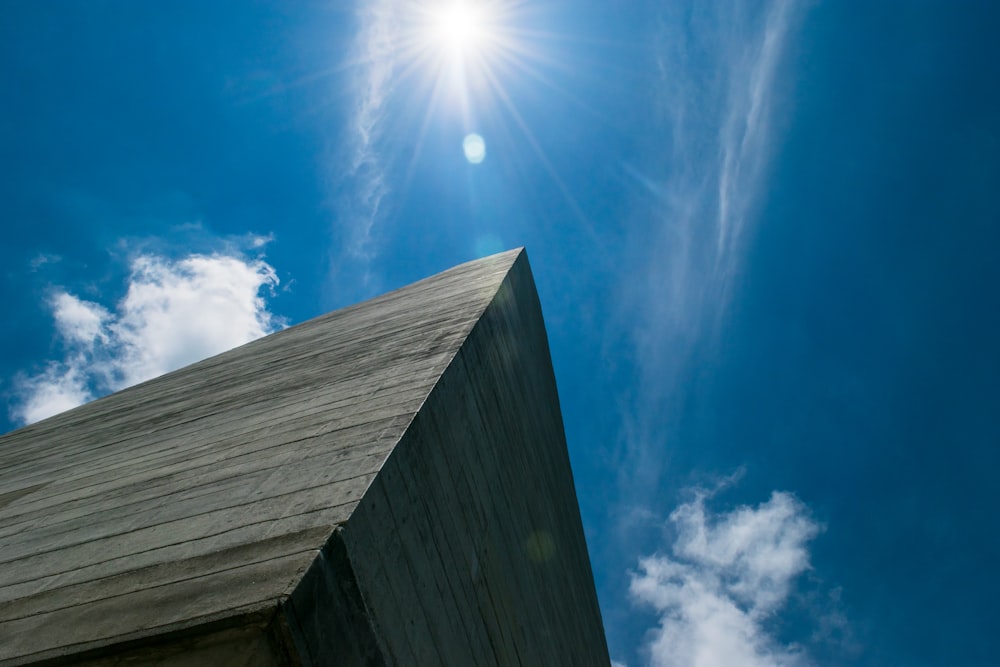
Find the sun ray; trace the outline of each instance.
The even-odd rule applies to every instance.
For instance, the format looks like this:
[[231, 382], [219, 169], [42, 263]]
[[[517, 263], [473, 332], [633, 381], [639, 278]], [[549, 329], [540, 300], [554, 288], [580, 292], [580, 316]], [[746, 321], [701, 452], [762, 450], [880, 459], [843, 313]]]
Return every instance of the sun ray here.
[[491, 75], [490, 82], [494, 90], [522, 133], [538, 159], [555, 184], [576, 218], [581, 224], [592, 242], [599, 242], [594, 223], [586, 214], [580, 206], [550, 161], [528, 125], [524, 120], [500, 81]]
[[403, 189], [408, 188], [411, 181], [423, 147], [427, 132], [434, 115], [434, 111], [438, 100], [442, 93], [443, 86], [441, 81], [437, 80], [434, 84], [429, 104], [426, 106], [417, 136], [413, 152], [407, 165], [403, 180]]

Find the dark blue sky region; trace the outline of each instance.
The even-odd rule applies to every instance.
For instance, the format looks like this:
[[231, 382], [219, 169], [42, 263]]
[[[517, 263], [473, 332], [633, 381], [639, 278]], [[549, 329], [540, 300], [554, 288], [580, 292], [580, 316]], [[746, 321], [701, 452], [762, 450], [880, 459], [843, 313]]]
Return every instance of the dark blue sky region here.
[[[998, 486], [991, 477], [1000, 466], [1000, 204], [1000, 15], [990, 2], [569, 2], [465, 1], [486, 22], [465, 27], [454, 44], [434, 26], [455, 2], [380, 0], [361, 3], [6, 2], [0, 28], [0, 200], [4, 201], [1, 298], [9, 311], [0, 338], [4, 430], [262, 334], [368, 297], [475, 257], [523, 244], [528, 249], [545, 313], [580, 501], [613, 659], [628, 665], [991, 665], [997, 661]], [[486, 159], [473, 165], [462, 152], [471, 132], [484, 138]]]

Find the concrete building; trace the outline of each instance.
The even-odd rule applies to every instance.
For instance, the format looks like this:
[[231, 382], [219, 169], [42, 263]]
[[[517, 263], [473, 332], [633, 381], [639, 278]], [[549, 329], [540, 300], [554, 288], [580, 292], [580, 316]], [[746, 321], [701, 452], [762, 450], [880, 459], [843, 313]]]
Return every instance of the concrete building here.
[[525, 253], [513, 251], [463, 265], [361, 304], [345, 308], [0, 437], [0, 664], [124, 665], [610, 665], [573, 484], [542, 316]]

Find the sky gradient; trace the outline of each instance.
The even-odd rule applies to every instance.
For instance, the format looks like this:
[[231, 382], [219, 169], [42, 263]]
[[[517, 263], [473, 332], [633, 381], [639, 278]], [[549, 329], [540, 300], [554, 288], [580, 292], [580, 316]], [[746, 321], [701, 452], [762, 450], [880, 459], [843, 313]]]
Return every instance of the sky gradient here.
[[545, 314], [583, 518], [613, 660], [626, 665], [995, 665], [1000, 538], [994, 528], [1000, 490], [991, 475], [1000, 467], [1000, 204], [1000, 13], [990, 2], [739, 2], [467, 2], [468, 21], [448, 14], [450, 3], [373, 0], [364, 3], [8, 1], [0, 25], [0, 146], [4, 224], [0, 376], [5, 430], [485, 254], [523, 245], [528, 251]]

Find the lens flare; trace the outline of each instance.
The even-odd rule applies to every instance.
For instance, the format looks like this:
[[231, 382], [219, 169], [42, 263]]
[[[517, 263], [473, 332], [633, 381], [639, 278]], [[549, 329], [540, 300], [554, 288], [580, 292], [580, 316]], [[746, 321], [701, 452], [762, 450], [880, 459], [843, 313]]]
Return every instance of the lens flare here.
[[463, 144], [463, 148], [466, 159], [472, 164], [479, 164], [484, 160], [486, 153], [485, 143], [482, 137], [474, 133], [470, 133], [464, 139]]

